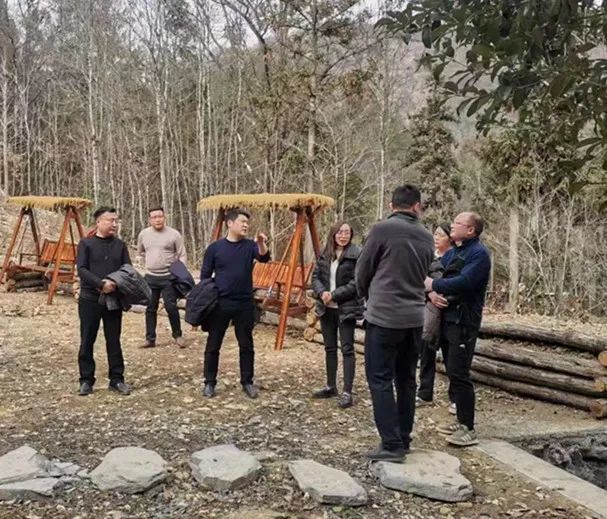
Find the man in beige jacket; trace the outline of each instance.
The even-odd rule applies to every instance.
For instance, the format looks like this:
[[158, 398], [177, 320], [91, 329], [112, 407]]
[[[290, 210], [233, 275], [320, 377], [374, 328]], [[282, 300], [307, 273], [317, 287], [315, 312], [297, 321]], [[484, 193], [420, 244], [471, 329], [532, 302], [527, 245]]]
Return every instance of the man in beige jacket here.
[[187, 259], [186, 253], [182, 236], [178, 231], [166, 225], [166, 216], [162, 207], [155, 207], [149, 210], [149, 227], [141, 231], [138, 237], [137, 250], [140, 257], [144, 258], [146, 271], [145, 278], [152, 292], [152, 297], [146, 311], [146, 341], [142, 347], [149, 348], [156, 346], [156, 334], [157, 314], [160, 296], [162, 297], [169, 319], [175, 343], [182, 348], [186, 346], [182, 335], [180, 315], [177, 306], [177, 294], [173, 286], [169, 269], [172, 263], [179, 261], [185, 264]]

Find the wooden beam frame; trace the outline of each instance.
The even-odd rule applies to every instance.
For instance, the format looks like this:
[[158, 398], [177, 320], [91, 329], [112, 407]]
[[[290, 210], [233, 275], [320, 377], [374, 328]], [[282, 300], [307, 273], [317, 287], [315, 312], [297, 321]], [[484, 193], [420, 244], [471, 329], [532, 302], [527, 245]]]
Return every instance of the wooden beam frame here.
[[[289, 313], [290, 301], [294, 278], [297, 267], [298, 259], [303, 262], [303, 251], [304, 235], [306, 227], [309, 221], [305, 208], [295, 208], [297, 215], [296, 224], [290, 249], [290, 258], [288, 267], [286, 285], [281, 308], [277, 333], [275, 343], [275, 350], [280, 351], [283, 349], [284, 337], [286, 332], [287, 320]], [[303, 278], [304, 267], [302, 262], [301, 267], [302, 276]]]
[[[284, 338], [286, 333], [287, 319], [292, 314], [294, 309], [291, 303], [291, 297], [295, 276], [299, 262], [301, 270], [302, 283], [304, 287], [308, 280], [304, 278], [305, 274], [303, 250], [306, 228], [309, 229], [311, 240], [316, 260], [320, 256], [321, 248], [315, 220], [315, 217], [320, 208], [306, 207], [291, 207], [296, 216], [295, 223], [295, 229], [283, 254], [280, 263], [284, 265], [287, 258], [288, 260], [285, 289], [280, 302], [270, 301], [273, 288], [278, 278], [280, 270], [276, 270], [271, 280], [266, 294], [262, 302], [262, 308], [276, 304], [280, 305], [279, 320], [274, 349], [280, 352], [283, 348]], [[221, 239], [225, 216], [225, 209], [221, 207], [218, 211], [212, 235], [212, 242]]]
[[[72, 228], [72, 223], [75, 223], [78, 235], [81, 240], [84, 236], [84, 229], [77, 209], [72, 206], [65, 207], [65, 215], [62, 226], [59, 239], [51, 261], [53, 265], [51, 280], [48, 290], [47, 304], [51, 305], [59, 282], [60, 271], [61, 267], [61, 260], [65, 246], [65, 240], [69, 231], [72, 248], [75, 246], [74, 234]], [[29, 217], [36, 254], [36, 263], [40, 265], [41, 257], [41, 251], [40, 238], [34, 211], [31, 207], [22, 207], [20, 212], [12, 234], [11, 240], [7, 249], [0, 275], [0, 283], [4, 282], [4, 278], [9, 266], [11, 257], [25, 216]], [[70, 271], [71, 275], [74, 276], [75, 266], [71, 264]]]
[[[0, 272], [0, 284], [2, 284], [10, 262], [13, 250], [17, 241], [18, 236], [20, 231], [24, 216], [32, 213], [31, 209], [24, 207], [22, 207], [20, 211], [15, 225], [13, 231], [9, 245], [6, 251], [5, 256], [3, 263], [2, 269]], [[39, 258], [39, 246], [37, 246], [37, 252]]]

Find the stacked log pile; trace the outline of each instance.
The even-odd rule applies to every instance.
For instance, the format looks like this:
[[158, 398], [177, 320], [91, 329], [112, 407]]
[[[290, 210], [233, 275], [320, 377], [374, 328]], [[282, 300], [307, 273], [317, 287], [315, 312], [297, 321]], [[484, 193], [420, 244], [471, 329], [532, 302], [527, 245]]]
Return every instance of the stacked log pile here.
[[[481, 330], [483, 336], [488, 338], [478, 340], [472, 365], [472, 376], [475, 381], [521, 395], [587, 410], [597, 418], [607, 418], [607, 338], [595, 337], [570, 331], [562, 332], [545, 328], [513, 323], [496, 323], [489, 321]], [[309, 313], [306, 320], [309, 326], [304, 331], [304, 338], [310, 342], [322, 344], [323, 340], [318, 319]], [[355, 349], [361, 354], [364, 350], [364, 330], [359, 328], [355, 333]], [[439, 363], [436, 370], [445, 373], [444, 365]], [[506, 342], [502, 339], [516, 339], [525, 343]]]
[[7, 275], [6, 290], [9, 292], [37, 292], [46, 290], [45, 280], [42, 272], [21, 272], [15, 269], [9, 269]]

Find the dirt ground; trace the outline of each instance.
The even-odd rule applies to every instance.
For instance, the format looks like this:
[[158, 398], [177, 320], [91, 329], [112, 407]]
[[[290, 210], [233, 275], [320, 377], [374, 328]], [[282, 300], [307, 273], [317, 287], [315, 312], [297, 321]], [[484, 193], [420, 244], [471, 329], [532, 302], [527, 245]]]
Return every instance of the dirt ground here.
[[[363, 365], [359, 356], [355, 391], [356, 407], [339, 411], [335, 401], [312, 401], [309, 392], [323, 384], [324, 358], [322, 349], [293, 336], [286, 339], [284, 352], [272, 352], [274, 328], [260, 326], [256, 330], [256, 379], [262, 390], [258, 400], [247, 400], [239, 385], [237, 347], [230, 331], [222, 351], [217, 398], [206, 400], [200, 394], [204, 335], [186, 326], [187, 350], [172, 346], [166, 318], [159, 318], [159, 346], [151, 351], [137, 348], [143, 340], [144, 315], [127, 313], [124, 320], [123, 343], [127, 381], [135, 386], [132, 395], [124, 398], [108, 391], [104, 377], [107, 371], [103, 340], [98, 340], [96, 354], [98, 379], [94, 396], [77, 397], [78, 324], [75, 300], [60, 295], [52, 307], [45, 306], [45, 294], [0, 294], [0, 455], [27, 443], [52, 458], [74, 462], [91, 471], [111, 448], [130, 445], [154, 449], [171, 464], [170, 480], [159, 490], [135, 497], [98, 491], [87, 480], [49, 501], [0, 504], [0, 518], [145, 518], [200, 517], [269, 519], [287, 517], [340, 518], [444, 518], [557, 517], [572, 519], [593, 516], [584, 509], [513, 474], [475, 449], [459, 450], [445, 446], [444, 439], [433, 430], [436, 423], [447, 418], [444, 380], [438, 381], [438, 405], [419, 411], [414, 446], [445, 450], [461, 459], [463, 474], [473, 482], [475, 494], [470, 503], [446, 504], [384, 489], [371, 477], [360, 453], [377, 443]], [[507, 437], [602, 426], [583, 412], [516, 397], [484, 387], [478, 387], [478, 433], [484, 437]], [[262, 475], [253, 485], [231, 494], [203, 491], [192, 478], [187, 463], [193, 451], [226, 442], [250, 451], [269, 451]], [[307, 458], [350, 472], [369, 491], [369, 505], [357, 509], [318, 505], [302, 494], [287, 471], [287, 460]]]

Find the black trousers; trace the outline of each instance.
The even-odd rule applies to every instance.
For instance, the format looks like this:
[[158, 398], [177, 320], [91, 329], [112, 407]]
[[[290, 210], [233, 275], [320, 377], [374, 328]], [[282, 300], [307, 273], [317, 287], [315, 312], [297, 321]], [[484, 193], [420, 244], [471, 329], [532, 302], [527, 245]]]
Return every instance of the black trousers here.
[[471, 329], [454, 323], [443, 323], [441, 330], [441, 339], [447, 343], [448, 355], [446, 367], [454, 402], [457, 407], [457, 416], [458, 422], [465, 425], [470, 429], [474, 429], [475, 407], [475, 393], [470, 374], [470, 370], [479, 329]]
[[[415, 413], [416, 369], [421, 343], [422, 327], [403, 329], [385, 328], [368, 323], [366, 331], [365, 346], [365, 363], [366, 373], [372, 399], [375, 423], [381, 438], [383, 447], [389, 450], [401, 448], [409, 449], [410, 437], [413, 426]], [[394, 385], [396, 389], [396, 401], [394, 397]]]
[[337, 308], [326, 308], [324, 315], [320, 319], [321, 327], [325, 349], [325, 358], [327, 378], [327, 386], [332, 388], [336, 387], [336, 379], [338, 363], [337, 353], [338, 347], [338, 332], [340, 341], [343, 360], [343, 391], [346, 393], [352, 393], [353, 384], [355, 373], [355, 353], [354, 346], [355, 320], [347, 320], [340, 322], [339, 316], [339, 312]]
[[240, 359], [240, 370], [241, 384], [252, 384], [254, 376], [254, 346], [252, 333], [254, 326], [254, 306], [253, 301], [233, 301], [221, 298], [209, 318], [210, 326], [204, 356], [204, 374], [205, 384], [216, 385], [220, 351], [225, 334], [230, 322], [234, 323], [234, 328], [239, 347]]
[[[419, 373], [420, 384], [417, 393], [418, 397], [426, 401], [433, 401], [434, 386], [436, 370], [436, 360], [437, 352], [434, 348], [430, 347], [426, 341], [422, 341], [420, 356]], [[443, 340], [439, 340], [440, 348], [442, 352], [442, 356], [445, 366], [448, 361], [448, 343]], [[449, 401], [454, 403], [451, 385], [449, 385]]]
[[155, 342], [156, 338], [157, 314], [160, 297], [162, 297], [168, 316], [172, 332], [173, 339], [182, 336], [180, 315], [177, 306], [177, 295], [169, 276], [156, 276], [146, 275], [145, 279], [151, 290], [152, 295], [146, 311], [146, 341]]
[[103, 321], [103, 329], [105, 338], [109, 370], [108, 376], [110, 384], [124, 381], [124, 364], [120, 340], [122, 319], [122, 310], [109, 311], [106, 307], [101, 305], [97, 302], [80, 299], [78, 305], [81, 341], [78, 357], [80, 376], [80, 383], [89, 382], [92, 386], [95, 382], [95, 364], [93, 350], [101, 321]]

